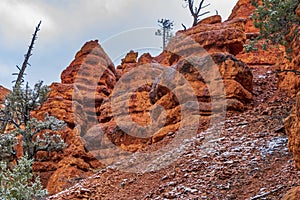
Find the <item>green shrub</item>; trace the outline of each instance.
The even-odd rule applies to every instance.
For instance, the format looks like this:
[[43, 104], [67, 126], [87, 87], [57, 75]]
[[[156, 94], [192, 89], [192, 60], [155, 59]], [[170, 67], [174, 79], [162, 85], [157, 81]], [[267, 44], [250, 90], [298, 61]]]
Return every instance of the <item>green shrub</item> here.
[[[260, 35], [248, 44], [245, 49], [246, 51], [255, 50], [256, 46], [255, 45], [258, 40], [265, 39], [264, 49], [266, 49], [270, 44], [275, 45], [282, 45], [287, 47], [294, 38], [298, 36], [297, 31], [290, 34], [294, 25], [299, 25], [299, 19], [295, 12], [295, 9], [299, 3], [298, 1], [294, 0], [262, 0], [262, 4], [258, 4], [257, 0], [252, 0], [252, 5], [256, 7], [256, 9], [251, 17], [254, 22], [254, 26], [260, 30]], [[291, 51], [287, 48], [287, 53]]]
[[18, 165], [12, 167], [6, 162], [1, 161], [0, 166], [0, 193], [1, 199], [6, 200], [25, 200], [40, 199], [47, 195], [47, 191], [43, 189], [40, 181], [39, 177], [34, 177], [31, 166], [32, 168], [33, 159], [28, 159], [27, 155], [22, 158], [18, 160]]

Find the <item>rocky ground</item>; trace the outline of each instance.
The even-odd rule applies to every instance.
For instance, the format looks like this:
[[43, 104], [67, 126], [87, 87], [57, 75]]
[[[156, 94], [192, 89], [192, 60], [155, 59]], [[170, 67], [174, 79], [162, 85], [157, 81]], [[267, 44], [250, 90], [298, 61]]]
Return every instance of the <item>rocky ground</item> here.
[[[158, 171], [152, 171], [145, 173], [129, 173], [116, 170], [116, 166], [110, 166], [101, 170], [94, 175], [84, 180], [77, 180], [77, 184], [69, 189], [51, 197], [48, 199], [223, 199], [247, 199], [251, 200], [262, 199], [280, 199], [291, 188], [300, 184], [299, 177], [300, 173], [295, 169], [292, 155], [288, 151], [287, 145], [288, 139], [284, 131], [283, 121], [289, 114], [294, 103], [293, 99], [289, 98], [283, 93], [279, 93], [277, 89], [277, 80], [274, 66], [261, 66], [251, 66], [254, 79], [254, 88], [253, 92], [254, 98], [253, 105], [246, 112], [238, 114], [234, 113], [228, 113], [225, 121], [210, 127], [208, 130], [197, 134], [192, 138], [183, 142], [177, 150], [182, 152], [182, 156], [178, 157], [172, 164]], [[216, 132], [218, 130], [219, 137], [210, 143], [204, 151], [203, 144], [205, 136]], [[165, 145], [165, 141], [170, 141], [177, 135], [170, 135], [161, 142], [156, 143], [154, 148], [158, 149]]]

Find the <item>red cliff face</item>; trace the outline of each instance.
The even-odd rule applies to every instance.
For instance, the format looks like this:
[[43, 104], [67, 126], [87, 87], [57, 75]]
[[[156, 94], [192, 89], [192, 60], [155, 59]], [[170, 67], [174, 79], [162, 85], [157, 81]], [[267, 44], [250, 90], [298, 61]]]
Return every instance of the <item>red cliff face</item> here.
[[291, 153], [292, 152], [293, 153], [295, 161], [295, 164], [298, 169], [300, 169], [300, 124], [300, 92], [299, 92], [296, 98], [296, 104], [293, 109], [290, 115], [286, 120], [285, 118], [285, 126], [286, 132], [289, 138], [288, 146]]
[[[296, 94], [296, 103], [291, 112], [290, 117], [286, 118], [284, 123], [286, 132], [288, 136], [288, 143], [289, 151], [293, 153], [296, 168], [299, 170], [300, 168], [300, 77], [299, 73], [300, 69], [300, 55], [299, 57], [300, 40], [299, 36], [295, 37], [289, 47], [292, 49], [291, 57], [291, 61], [284, 60], [286, 61], [279, 67], [283, 72], [279, 74], [279, 89], [283, 91], [287, 92], [292, 96]], [[295, 200], [300, 198], [300, 186], [292, 189], [283, 197], [283, 200]], [[300, 3], [295, 11], [300, 19]], [[299, 31], [299, 26], [295, 26], [292, 31]]]
[[[299, 36], [295, 37], [291, 43], [287, 48], [291, 48], [292, 49], [292, 53], [286, 56], [292, 59], [291, 60], [285, 59], [283, 59], [280, 66], [278, 67], [282, 72], [279, 73], [279, 82], [278, 86], [280, 90], [285, 91], [287, 91], [291, 96], [295, 96], [300, 89], [300, 77], [299, 73], [300, 69], [300, 57], [299, 53], [300, 45], [300, 37]], [[294, 30], [298, 32], [298, 36], [299, 34], [300, 26], [295, 26], [291, 32], [295, 31]]]
[[[183, 121], [181, 109], [183, 105], [176, 96], [175, 91], [183, 97], [195, 96], [199, 107], [189, 106], [198, 110], [201, 114], [193, 113], [188, 117], [189, 124], [199, 119], [200, 123], [199, 129], [205, 129], [214, 112], [211, 105], [211, 99], [221, 97], [213, 90], [209, 90], [208, 85], [213, 82], [217, 88], [219, 83], [224, 84], [224, 91], [228, 111], [245, 111], [250, 105], [253, 98], [253, 75], [247, 64], [254, 65], [273, 65], [283, 58], [283, 49], [266, 51], [260, 49], [256, 52], [247, 53], [243, 52], [243, 46], [251, 36], [255, 36], [258, 31], [253, 25], [249, 17], [255, 8], [251, 6], [251, 0], [239, 0], [227, 22], [222, 23], [219, 16], [214, 16], [203, 20], [196, 26], [184, 31], [179, 31], [171, 41], [166, 50], [156, 57], [146, 53], [139, 57], [137, 52], [130, 51], [122, 61], [115, 71], [109, 59], [96, 41], [87, 43], [77, 54], [75, 59], [62, 75], [62, 83], [56, 83], [51, 86], [50, 98], [39, 114], [46, 112], [51, 112], [68, 123], [68, 129], [61, 133], [69, 146], [60, 154], [53, 154], [49, 161], [36, 163], [36, 169], [49, 177], [48, 188], [50, 192], [58, 192], [85, 176], [89, 175], [95, 169], [102, 167], [101, 163], [111, 163], [125, 156], [126, 152], [147, 151], [147, 147], [171, 140]], [[299, 118], [300, 98], [298, 93], [297, 104], [289, 118], [284, 122], [289, 138], [289, 148], [295, 155], [296, 165], [299, 169]], [[140, 137], [132, 135], [136, 130], [127, 119], [140, 126], [144, 127], [153, 123], [152, 117], [159, 120], [157, 126], [163, 125], [160, 129], [153, 132], [147, 137]], [[52, 199], [75, 198], [88, 198], [96, 187], [93, 183], [77, 190], [73, 189], [70, 194], [66, 193]], [[158, 76], [148, 82], [146, 71], [136, 72], [139, 67], [148, 66], [159, 65], [159, 70], [169, 69], [164, 76]], [[200, 74], [189, 61], [194, 56], [203, 58], [200, 63], [203, 70]], [[166, 87], [160, 82], [163, 78], [167, 78], [180, 84], [172, 90]], [[210, 67], [215, 66], [221, 77], [215, 77], [209, 68], [205, 66], [206, 57], [214, 62]], [[187, 90], [181, 78], [174, 76], [174, 72], [179, 72], [190, 85], [193, 90]], [[142, 80], [134, 90], [129, 90], [135, 86], [134, 76], [138, 76]], [[294, 76], [290, 79], [283, 76], [281, 83], [292, 85], [283, 78], [296, 82]], [[114, 189], [118, 190], [122, 188], [128, 193], [125, 182], [125, 190], [119, 181]], [[164, 108], [164, 113], [151, 110], [160, 106]], [[214, 78], [218, 81], [205, 81], [205, 75]], [[103, 67], [106, 68], [104, 75], [96, 76]], [[118, 123], [122, 122], [128, 130], [122, 130]], [[108, 183], [100, 182], [98, 188], [104, 188]], [[111, 175], [109, 170], [107, 177], [101, 176], [105, 181]], [[245, 130], [242, 127], [239, 131], [239, 141], [241, 132]], [[99, 179], [99, 175], [88, 180]], [[296, 59], [294, 66], [299, 66]], [[89, 66], [81, 72], [82, 67]], [[97, 193], [97, 195], [105, 195], [105, 193]], [[252, 134], [252, 128], [248, 131]], [[297, 44], [293, 43], [296, 49]], [[186, 98], [185, 103], [190, 99]]]
[[[289, 137], [289, 150], [293, 153], [295, 161], [296, 167], [300, 170], [300, 91], [300, 77], [299, 73], [300, 69], [300, 57], [299, 53], [300, 45], [300, 38], [296, 36], [290, 45], [290, 47], [292, 50], [291, 56], [291, 61], [286, 60], [279, 68], [283, 71], [279, 75], [279, 83], [278, 85], [280, 90], [287, 92], [292, 96], [296, 96], [296, 104], [293, 109], [290, 116], [285, 120], [285, 125], [286, 131]], [[296, 14], [300, 17], [300, 12], [299, 14], [300, 7], [300, 3], [296, 10]], [[297, 30], [299, 33], [299, 26], [295, 26], [292, 31]]]

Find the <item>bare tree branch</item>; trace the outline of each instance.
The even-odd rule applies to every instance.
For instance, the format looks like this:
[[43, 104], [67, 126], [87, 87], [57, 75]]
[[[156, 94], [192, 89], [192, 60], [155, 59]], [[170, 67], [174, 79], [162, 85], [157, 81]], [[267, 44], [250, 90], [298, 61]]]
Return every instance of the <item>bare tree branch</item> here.
[[17, 85], [22, 83], [23, 77], [27, 66], [30, 66], [29, 61], [30, 56], [31, 58], [32, 53], [31, 53], [33, 49], [35, 40], [37, 39], [37, 34], [40, 29], [41, 22], [41, 20], [36, 28], [34, 33], [29, 47], [22, 65], [21, 69], [18, 67], [17, 67], [19, 70], [18, 76], [16, 80], [15, 86], [17, 86]]
[[[24, 60], [21, 68], [17, 67], [19, 70], [18, 76], [15, 82], [15, 86], [14, 86], [13, 90], [17, 87], [21, 85], [25, 72], [27, 66], [30, 66], [29, 61], [30, 56], [31, 58], [32, 53], [31, 53], [33, 49], [35, 40], [37, 39], [37, 34], [40, 29], [41, 22], [41, 20], [36, 28], [31, 41], [30, 45], [26, 54], [25, 53], [25, 58]], [[4, 133], [7, 127], [9, 120], [12, 120], [7, 117], [5, 121], [3, 123], [1, 130], [2, 133]], [[8, 106], [9, 108], [9, 105], [5, 105]]]
[[198, 7], [194, 5], [196, 4], [195, 3], [194, 0], [185, 0], [183, 1], [187, 3], [187, 5], [183, 7], [187, 7], [188, 5], [191, 14], [193, 18], [193, 26], [197, 25], [198, 21], [199, 21], [199, 17], [200, 17], [209, 13], [209, 11], [203, 13], [199, 13], [202, 12], [200, 11], [207, 7], [211, 5], [210, 4], [204, 5], [203, 5], [205, 0], [201, 0]]

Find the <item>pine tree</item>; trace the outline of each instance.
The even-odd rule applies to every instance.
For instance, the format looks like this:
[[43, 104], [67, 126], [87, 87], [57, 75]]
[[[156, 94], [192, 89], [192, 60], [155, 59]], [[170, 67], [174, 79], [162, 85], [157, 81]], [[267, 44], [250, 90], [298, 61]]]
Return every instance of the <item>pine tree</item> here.
[[164, 51], [166, 48], [166, 46], [169, 41], [173, 35], [171, 31], [173, 29], [174, 23], [174, 22], [168, 19], [160, 19], [159, 21], [158, 19], [158, 24], [160, 28], [161, 29], [158, 29], [155, 33], [155, 35], [160, 36], [162, 36], [163, 43], [163, 47], [162, 47]]
[[[35, 156], [38, 151], [61, 151], [66, 146], [60, 135], [52, 133], [56, 131], [65, 128], [65, 123], [52, 116], [46, 115], [44, 119], [41, 121], [31, 116], [31, 111], [32, 111], [40, 107], [47, 99], [47, 94], [50, 89], [41, 82], [35, 84], [33, 89], [30, 88], [28, 82], [24, 87], [24, 77], [26, 68], [30, 66], [29, 59], [32, 55], [32, 51], [41, 23], [41, 21], [36, 28], [21, 68], [17, 67], [19, 72], [14, 74], [18, 76], [10, 94], [6, 97], [3, 108], [0, 108], [0, 188], [0, 196], [4, 199], [32, 199], [44, 196], [47, 193], [42, 188], [39, 178], [32, 173], [32, 166]], [[15, 147], [17, 143], [17, 137], [22, 138], [23, 156], [22, 158], [18, 158], [16, 154]]]

